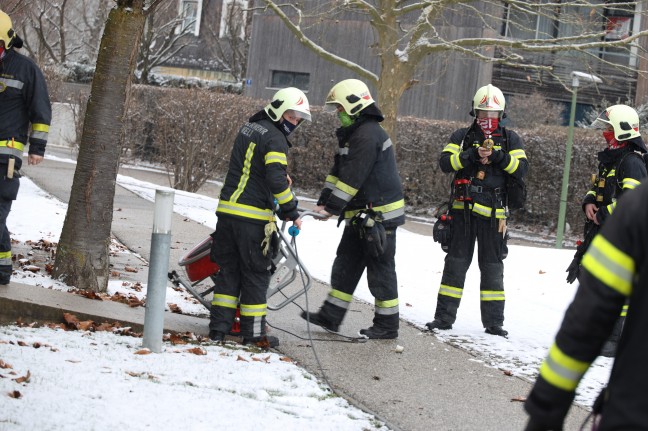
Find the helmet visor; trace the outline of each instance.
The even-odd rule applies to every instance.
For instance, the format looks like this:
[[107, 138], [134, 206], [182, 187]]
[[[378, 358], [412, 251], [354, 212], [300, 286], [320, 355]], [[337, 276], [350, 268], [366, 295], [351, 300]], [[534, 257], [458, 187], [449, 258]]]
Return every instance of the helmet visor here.
[[593, 123], [592, 123], [591, 127], [597, 129], [607, 129], [611, 124], [610, 120], [608, 116], [608, 111], [604, 109], [603, 113], [602, 111]]

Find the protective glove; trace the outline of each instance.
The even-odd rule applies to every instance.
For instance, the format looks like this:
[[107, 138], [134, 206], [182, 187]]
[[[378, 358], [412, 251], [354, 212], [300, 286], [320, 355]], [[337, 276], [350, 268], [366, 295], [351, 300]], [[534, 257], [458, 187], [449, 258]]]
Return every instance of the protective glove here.
[[384, 253], [386, 245], [386, 232], [384, 226], [370, 217], [365, 217], [362, 223], [362, 230], [364, 237], [364, 241], [366, 252], [371, 256], [375, 258], [380, 256]]
[[566, 281], [571, 284], [572, 283], [578, 278], [580, 270], [580, 264], [579, 260], [576, 258], [574, 259], [573, 259], [566, 271], [568, 273]]
[[440, 243], [443, 251], [448, 252], [452, 236], [451, 223], [451, 217], [446, 214], [439, 216], [433, 227], [433, 240]]
[[463, 154], [466, 154], [466, 157], [468, 161], [474, 164], [476, 164], [480, 157], [478, 151], [477, 147], [470, 147], [469, 149], [465, 150]]
[[500, 150], [494, 150], [488, 158], [494, 164], [498, 164], [502, 162], [505, 156], [504, 152]]

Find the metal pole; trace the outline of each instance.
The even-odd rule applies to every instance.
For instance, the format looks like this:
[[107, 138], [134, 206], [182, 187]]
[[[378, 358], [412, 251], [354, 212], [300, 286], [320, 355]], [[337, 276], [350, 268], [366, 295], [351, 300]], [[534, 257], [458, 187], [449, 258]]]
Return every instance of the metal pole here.
[[566, 207], [568, 192], [569, 177], [572, 154], [575, 115], [576, 107], [578, 83], [578, 79], [574, 79], [573, 86], [570, 115], [568, 137], [567, 141], [561, 192], [556, 241], [556, 248], [562, 249], [565, 224]]
[[143, 346], [156, 354], [161, 351], [164, 322], [165, 302], [167, 283], [167, 277], [171, 238], [171, 222], [173, 213], [174, 191], [170, 190], [156, 190], [154, 219], [152, 235], [147, 290], [143, 340]]

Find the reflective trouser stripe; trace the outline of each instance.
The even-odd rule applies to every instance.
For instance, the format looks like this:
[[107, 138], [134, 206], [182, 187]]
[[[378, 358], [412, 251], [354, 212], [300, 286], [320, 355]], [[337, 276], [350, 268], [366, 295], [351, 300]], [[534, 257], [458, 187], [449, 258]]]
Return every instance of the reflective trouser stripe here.
[[331, 289], [326, 300], [328, 302], [341, 308], [348, 309], [352, 300], [352, 295], [339, 291], [340, 290]]
[[395, 299], [383, 301], [379, 300], [375, 300], [375, 313], [382, 315], [393, 315], [399, 313], [399, 302], [397, 298]]
[[480, 300], [483, 301], [504, 301], [505, 299], [505, 295], [504, 291], [487, 291], [483, 290], [485, 291], [480, 291]]
[[441, 285], [438, 294], [441, 295], [447, 296], [460, 299], [462, 297], [463, 289], [442, 284]]
[[12, 255], [11, 250], [4, 252], [0, 252], [0, 265], [12, 265]]
[[226, 308], [233, 308], [233, 309], [237, 308], [238, 302], [238, 298], [233, 296], [220, 294], [215, 294], [212, 301], [212, 306], [218, 306]]
[[240, 312], [241, 316], [254, 316], [252, 317], [261, 316], [265, 316], [267, 313], [267, 304], [240, 304]]

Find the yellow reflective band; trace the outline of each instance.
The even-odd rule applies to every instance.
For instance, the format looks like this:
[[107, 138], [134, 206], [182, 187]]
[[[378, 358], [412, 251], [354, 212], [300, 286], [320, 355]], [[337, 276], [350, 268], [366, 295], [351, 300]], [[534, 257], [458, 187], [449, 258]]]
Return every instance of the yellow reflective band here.
[[240, 180], [235, 191], [230, 198], [230, 202], [236, 202], [244, 190], [248, 180], [250, 176], [251, 161], [254, 154], [254, 150], [256, 146], [255, 142], [250, 142], [247, 149], [242, 171]]
[[627, 304], [622, 307], [622, 312], [621, 310], [620, 316], [623, 317], [627, 316], [627, 314], [629, 306]]
[[622, 181], [623, 187], [621, 188], [626, 189], [633, 189], [637, 187], [640, 183], [640, 182], [633, 178], [624, 178]]
[[330, 296], [341, 300], [347, 302], [351, 302], [352, 300], [352, 295], [350, 294], [345, 293], [338, 290], [332, 289], [329, 293]]
[[630, 296], [632, 289], [632, 280], [635, 273], [635, 263], [632, 258], [609, 242], [606, 238], [601, 235], [596, 235], [582, 261], [583, 267], [595, 277], [604, 284], [625, 296]]
[[248, 205], [220, 200], [215, 213], [222, 213], [235, 215], [241, 217], [267, 221], [274, 221], [274, 216], [271, 210], [258, 208]]
[[240, 304], [240, 312], [241, 316], [247, 316], [252, 317], [265, 316], [267, 313], [267, 304]]
[[282, 192], [278, 194], [274, 194], [274, 196], [277, 200], [279, 204], [283, 204], [293, 199], [293, 194], [290, 189], [291, 188], [288, 188]]
[[4, 147], [13, 148], [21, 152], [22, 153], [24, 149], [24, 144], [17, 141], [7, 140], [3, 140], [5, 141], [0, 141], [0, 147]]
[[218, 306], [226, 308], [231, 308], [236, 309], [238, 302], [238, 298], [233, 296], [220, 294], [215, 294], [211, 303], [214, 306]]
[[567, 391], [574, 391], [583, 375], [589, 367], [590, 363], [580, 361], [570, 357], [561, 351], [554, 342], [550, 349], [549, 354], [540, 367], [540, 375], [548, 382], [554, 386]]
[[2, 259], [11, 258], [12, 254], [11, 251], [7, 251], [5, 252], [0, 252], [0, 259]]
[[456, 171], [463, 169], [464, 167], [460, 159], [460, 154], [453, 154], [450, 158], [450, 162], [453, 169]]
[[283, 165], [287, 165], [287, 159], [285, 153], [275, 152], [268, 152], [265, 156], [265, 164], [267, 165], [273, 163], [279, 163]]
[[505, 299], [505, 295], [504, 291], [480, 291], [480, 300], [483, 301], [504, 301]]
[[[480, 215], [487, 217], [491, 217], [493, 210], [491, 207], [485, 206], [478, 203], [474, 203], [472, 207], [472, 211]], [[495, 213], [496, 218], [501, 219], [505, 219], [506, 215], [503, 208], [499, 208], [495, 210], [496, 214]]]
[[612, 169], [609, 173], [608, 171], [607, 177], [614, 177], [616, 174], [615, 169]]
[[375, 306], [381, 308], [389, 308], [393, 307], [398, 306], [399, 302], [397, 298], [395, 299], [382, 301], [380, 300], [375, 300]]
[[440, 288], [438, 294], [440, 295], [447, 296], [460, 299], [462, 297], [463, 289], [442, 284], [441, 283]]
[[39, 123], [36, 123], [32, 124], [32, 131], [37, 132], [41, 132], [48, 133], [49, 131], [50, 126], [46, 124]]
[[512, 158], [513, 157], [517, 158], [518, 160], [523, 158], [526, 159], [527, 157], [525, 151], [522, 149], [517, 149], [509, 151], [509, 152]]
[[519, 165], [519, 160], [515, 157], [511, 157], [511, 161], [510, 162], [504, 170], [508, 173], [511, 174], [515, 172], [518, 169]]
[[452, 143], [448, 143], [445, 147], [442, 152], [448, 152], [454, 154], [459, 154], [460, 152], [460, 146], [456, 144]]
[[345, 193], [351, 196], [355, 196], [359, 190], [338, 180], [336, 184], [336, 188]]

